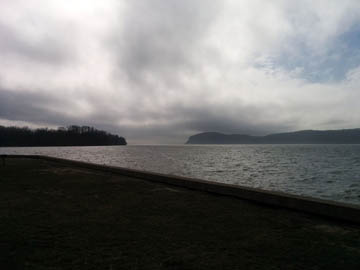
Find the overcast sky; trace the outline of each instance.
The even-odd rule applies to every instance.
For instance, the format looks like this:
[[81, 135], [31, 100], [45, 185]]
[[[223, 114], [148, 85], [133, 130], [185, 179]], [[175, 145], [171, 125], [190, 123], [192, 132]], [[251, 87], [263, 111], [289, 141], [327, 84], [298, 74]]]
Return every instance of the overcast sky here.
[[184, 143], [189, 135], [205, 131], [232, 133], [263, 134], [304, 129], [331, 129], [360, 127], [360, 0], [354, 0], [226, 0], [74, 0], [70, 1], [46, 0], [0, 0], [0, 125], [11, 125], [37, 127], [55, 127], [73, 124], [89, 125], [125, 136], [129, 143]]

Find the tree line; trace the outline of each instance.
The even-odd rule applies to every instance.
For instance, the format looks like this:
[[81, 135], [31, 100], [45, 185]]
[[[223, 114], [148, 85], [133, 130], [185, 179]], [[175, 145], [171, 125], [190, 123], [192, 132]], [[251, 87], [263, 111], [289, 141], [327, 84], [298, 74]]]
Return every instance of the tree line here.
[[90, 146], [113, 145], [126, 145], [127, 143], [124, 137], [114, 135], [102, 130], [98, 130], [93, 127], [87, 126], [82, 126], [72, 125], [67, 127], [59, 127], [58, 130], [45, 128], [35, 129], [31, 129], [27, 127], [8, 127], [0, 126], [0, 147], [11, 146]]

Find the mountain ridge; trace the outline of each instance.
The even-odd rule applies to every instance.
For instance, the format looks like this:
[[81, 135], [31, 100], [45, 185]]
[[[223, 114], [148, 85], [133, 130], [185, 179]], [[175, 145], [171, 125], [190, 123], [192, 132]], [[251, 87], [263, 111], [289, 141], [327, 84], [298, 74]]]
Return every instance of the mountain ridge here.
[[263, 136], [255, 136], [244, 134], [225, 134], [218, 132], [204, 132], [193, 135], [188, 138], [186, 144], [360, 144], [360, 128], [356, 128], [352, 129], [326, 130], [302, 130], [291, 132], [275, 133]]

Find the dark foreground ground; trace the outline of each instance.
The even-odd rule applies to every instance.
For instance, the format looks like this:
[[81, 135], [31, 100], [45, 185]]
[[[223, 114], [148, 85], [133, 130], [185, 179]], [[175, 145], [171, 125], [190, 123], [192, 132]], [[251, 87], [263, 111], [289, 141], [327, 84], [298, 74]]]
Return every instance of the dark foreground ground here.
[[360, 269], [360, 226], [347, 224], [291, 211], [261, 206], [237, 199], [163, 185], [111, 174], [66, 166], [46, 161], [26, 159], [8, 159], [5, 167], [0, 164], [0, 269], [267, 269]]

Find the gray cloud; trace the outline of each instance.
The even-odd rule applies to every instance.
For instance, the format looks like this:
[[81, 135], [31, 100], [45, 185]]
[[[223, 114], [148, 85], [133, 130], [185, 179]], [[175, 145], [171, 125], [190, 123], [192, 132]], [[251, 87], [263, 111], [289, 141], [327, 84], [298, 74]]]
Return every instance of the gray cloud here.
[[23, 36], [14, 29], [0, 22], [0, 49], [2, 52], [2, 54], [6, 54], [10, 56], [19, 56], [34, 61], [39, 61], [45, 63], [58, 65], [67, 60], [71, 57], [70, 53], [65, 46], [65, 45], [61, 40], [57, 40], [49, 35], [44, 37], [40, 40], [32, 41]]
[[[196, 72], [196, 67], [202, 39], [206, 34], [211, 25], [215, 20], [221, 6], [220, 1], [192, 1], [188, 0], [182, 1], [170, 0], [168, 1], [158, 0], [152, 1], [132, 2], [127, 6], [126, 15], [121, 24], [122, 31], [113, 42], [115, 47], [114, 50], [119, 66], [120, 70], [125, 72], [129, 79], [134, 83], [146, 83], [150, 80], [158, 80], [162, 82], [167, 82], [168, 86], [173, 86], [177, 79], [179, 72], [191, 73]], [[151, 91], [151, 89], [147, 89], [144, 91]]]
[[188, 136], [200, 131], [215, 131], [229, 133], [265, 134], [273, 132], [313, 128], [341, 128], [358, 126], [360, 122], [359, 95], [360, 69], [358, 42], [358, 19], [360, 12], [358, 1], [330, 1], [325, 12], [322, 2], [304, 1], [300, 4], [281, 1], [191, 1], [161, 0], [120, 2], [111, 0], [74, 5], [38, 0], [31, 5], [21, 1], [0, 3], [0, 18], [6, 18], [7, 4], [19, 11], [6, 19], [0, 19], [0, 55], [7, 67], [0, 69], [0, 120], [20, 121], [42, 125], [92, 125], [125, 136], [130, 143], [183, 143]]
[[[226, 116], [226, 110], [222, 111], [222, 107], [214, 109], [207, 105], [197, 108], [177, 106], [166, 108], [168, 119], [175, 119], [177, 115], [187, 116], [175, 122], [157, 123], [156, 120], [160, 120], [164, 116], [160, 113], [151, 114], [144, 116], [156, 122], [149, 125], [137, 125], [115, 124], [119, 117], [114, 111], [108, 109], [105, 103], [101, 106], [99, 103], [95, 111], [84, 117], [79, 117], [75, 115], [70, 116], [54, 111], [48, 108], [56, 108], [60, 104], [68, 108], [75, 106], [75, 100], [65, 98], [61, 98], [34, 92], [30, 92], [19, 89], [10, 89], [0, 88], [0, 119], [5, 119], [15, 121], [22, 121], [32, 123], [39, 125], [66, 126], [74, 123], [82, 125], [94, 125], [98, 128], [102, 128], [112, 132], [117, 133], [130, 138], [130, 141], [135, 141], [143, 143], [149, 143], [156, 141], [164, 143], [179, 142], [183, 142], [185, 138], [195, 132], [208, 131], [216, 131], [230, 133], [259, 134], [265, 134], [273, 131], [290, 129], [284, 125], [278, 125], [264, 124], [258, 125], [257, 121], [258, 111], [256, 108], [248, 108], [244, 107], [240, 110], [243, 115], [236, 118], [230, 116]], [[145, 112], [134, 110], [128, 117], [132, 118], [135, 122], [143, 119]]]
[[0, 119], [4, 119], [16, 121], [22, 121], [39, 124], [64, 125], [75, 120], [58, 113], [52, 112], [49, 108], [60, 103], [66, 106], [72, 101], [63, 101], [51, 96], [38, 93], [30, 93], [22, 90], [16, 89], [11, 90], [0, 87]]

